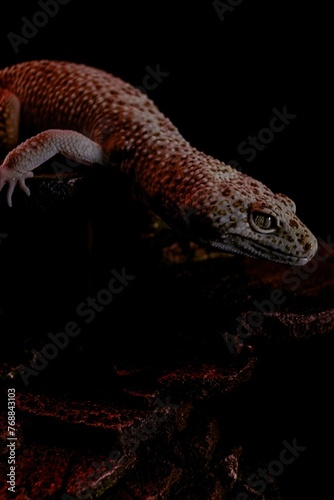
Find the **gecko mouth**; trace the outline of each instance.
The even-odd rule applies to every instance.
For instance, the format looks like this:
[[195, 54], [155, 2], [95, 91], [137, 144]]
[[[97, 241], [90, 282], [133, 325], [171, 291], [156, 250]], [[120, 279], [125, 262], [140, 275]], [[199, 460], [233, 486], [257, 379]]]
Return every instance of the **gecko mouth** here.
[[[268, 247], [265, 246], [246, 238], [239, 239], [235, 237], [232, 241], [226, 242], [215, 240], [201, 240], [202, 243], [211, 248], [227, 253], [239, 254], [247, 257], [260, 258], [284, 264], [288, 264], [298, 266], [302, 266], [308, 263], [314, 256], [317, 250], [317, 244], [312, 245], [312, 250], [305, 256], [297, 256], [282, 252], [279, 250]], [[247, 247], [245, 244], [245, 239], [247, 242]]]

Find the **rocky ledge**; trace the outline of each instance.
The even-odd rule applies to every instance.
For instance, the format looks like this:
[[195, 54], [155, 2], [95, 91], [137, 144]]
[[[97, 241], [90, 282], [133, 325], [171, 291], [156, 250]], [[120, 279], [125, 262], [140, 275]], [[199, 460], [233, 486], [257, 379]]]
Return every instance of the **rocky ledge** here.
[[8, 388], [15, 389], [15, 499], [60, 499], [262, 499], [323, 498], [331, 491], [331, 467], [324, 453], [331, 444], [333, 413], [330, 404], [333, 380], [334, 280], [334, 250], [330, 237], [321, 241], [318, 254], [305, 268], [294, 268], [235, 256], [211, 254], [193, 244], [183, 242], [129, 194], [128, 186], [108, 173], [100, 176], [85, 171], [62, 174], [44, 173], [31, 180], [31, 198], [15, 192], [14, 209], [5, 208], [3, 192], [0, 198], [2, 209], [0, 255], [3, 266], [0, 294], [2, 416], [1, 433], [1, 498], [14, 498], [6, 483], [9, 470], [7, 402]]

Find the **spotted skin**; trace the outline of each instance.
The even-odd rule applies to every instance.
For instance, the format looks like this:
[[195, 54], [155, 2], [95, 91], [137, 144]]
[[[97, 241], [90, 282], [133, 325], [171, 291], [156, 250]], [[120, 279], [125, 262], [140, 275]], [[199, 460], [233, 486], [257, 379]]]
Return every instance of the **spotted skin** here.
[[[188, 235], [194, 240], [212, 249], [294, 265], [305, 265], [317, 252], [317, 240], [296, 216], [294, 202], [282, 194], [275, 194], [265, 185], [191, 146], [181, 135], [175, 126], [162, 114], [148, 97], [129, 84], [106, 72], [83, 65], [65, 62], [41, 60], [22, 63], [0, 70], [0, 145], [9, 151], [0, 169], [0, 190], [7, 184], [7, 202], [11, 206], [13, 192], [17, 183], [25, 193], [30, 194], [25, 180], [33, 176], [33, 170], [58, 153], [81, 163], [107, 165], [118, 168], [136, 184], [145, 202], [172, 227]], [[19, 131], [22, 124], [24, 131], [29, 131], [28, 138], [19, 144]]]

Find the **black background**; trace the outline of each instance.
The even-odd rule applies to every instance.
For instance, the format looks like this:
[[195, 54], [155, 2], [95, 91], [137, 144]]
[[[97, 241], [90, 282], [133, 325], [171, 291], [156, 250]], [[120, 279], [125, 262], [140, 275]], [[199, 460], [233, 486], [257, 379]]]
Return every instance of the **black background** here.
[[[136, 85], [141, 85], [148, 65], [155, 68], [157, 64], [169, 75], [150, 95], [163, 112], [173, 121], [192, 144], [224, 161], [237, 160], [245, 172], [268, 184], [273, 190], [283, 192], [295, 200], [299, 215], [317, 236], [327, 237], [332, 227], [331, 207], [332, 185], [330, 168], [332, 99], [330, 11], [325, 5], [317, 6], [300, 1], [291, 2], [256, 0], [244, 0], [231, 12], [226, 12], [222, 23], [212, 1], [154, 2], [146, 1], [104, 2], [100, 0], [84, 3], [77, 0], [70, 0], [28, 43], [19, 45], [16, 55], [7, 36], [9, 32], [20, 35], [22, 31], [22, 15], [31, 20], [40, 7], [36, 1], [4, 3], [0, 26], [1, 66], [32, 59], [51, 58], [82, 62], [105, 69]], [[274, 106], [280, 110], [285, 106], [289, 113], [298, 115], [283, 132], [275, 135], [274, 139], [251, 163], [238, 153], [238, 145], [250, 135], [255, 135], [269, 124]]]
[[[37, 1], [13, 2], [1, 5], [0, 28], [1, 67], [28, 60], [45, 58], [81, 62], [107, 70], [136, 86], [142, 85], [148, 66], [155, 68], [157, 64], [170, 75], [149, 95], [195, 147], [224, 161], [237, 160], [244, 172], [264, 182], [276, 192], [283, 192], [295, 200], [298, 214], [316, 235], [325, 239], [333, 233], [332, 208], [331, 151], [333, 103], [332, 96], [333, 80], [330, 73], [332, 64], [331, 15], [329, 6], [299, 1], [290, 2], [257, 0], [245, 0], [231, 12], [227, 12], [222, 23], [211, 1], [137, 1], [111, 2], [70, 0], [66, 5], [60, 6], [59, 13], [26, 44], [21, 44], [16, 55], [8, 39], [9, 31], [21, 35], [24, 15], [30, 20], [40, 8]], [[329, 481], [324, 480], [323, 474], [330, 474], [330, 465], [323, 470], [321, 454], [326, 450], [326, 430], [319, 429], [320, 436], [317, 442], [317, 428], [310, 431], [315, 444], [308, 478], [304, 477], [302, 466], [298, 464], [284, 476], [293, 483], [293, 498], [298, 498], [298, 491], [307, 492], [306, 479], [310, 481], [314, 498], [324, 498], [329, 489]], [[273, 115], [272, 108], [284, 108], [298, 116], [250, 163], [237, 152], [239, 144], [268, 125]], [[299, 422], [291, 413], [292, 407], [278, 406], [274, 424], [282, 425], [282, 439], [288, 438], [284, 431], [287, 420], [298, 428]], [[248, 428], [247, 411], [245, 407], [245, 415], [239, 415], [241, 432], [253, 432]], [[263, 406], [269, 387], [265, 384], [264, 391], [257, 396]], [[270, 422], [259, 422], [257, 429], [266, 428], [270, 432]], [[328, 394], [319, 392], [319, 406], [326, 407], [322, 400]], [[307, 434], [307, 425], [301, 422], [302, 436]], [[250, 408], [258, 403], [250, 397]], [[317, 415], [316, 425], [322, 422], [321, 415]], [[309, 414], [306, 421], [311, 425], [312, 419]], [[310, 413], [318, 411], [312, 406]], [[256, 434], [252, 438], [256, 447]]]

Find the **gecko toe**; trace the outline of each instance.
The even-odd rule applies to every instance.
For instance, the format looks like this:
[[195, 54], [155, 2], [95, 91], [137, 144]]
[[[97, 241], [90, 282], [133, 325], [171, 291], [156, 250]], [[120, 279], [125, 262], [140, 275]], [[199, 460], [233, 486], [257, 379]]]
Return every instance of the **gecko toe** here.
[[7, 194], [7, 202], [9, 207], [12, 207], [12, 195], [16, 185], [17, 181], [15, 180], [11, 181], [9, 183]]
[[27, 185], [26, 187], [25, 181], [24, 179], [20, 179], [19, 181], [19, 185], [22, 191], [28, 196], [30, 196], [30, 190]]

